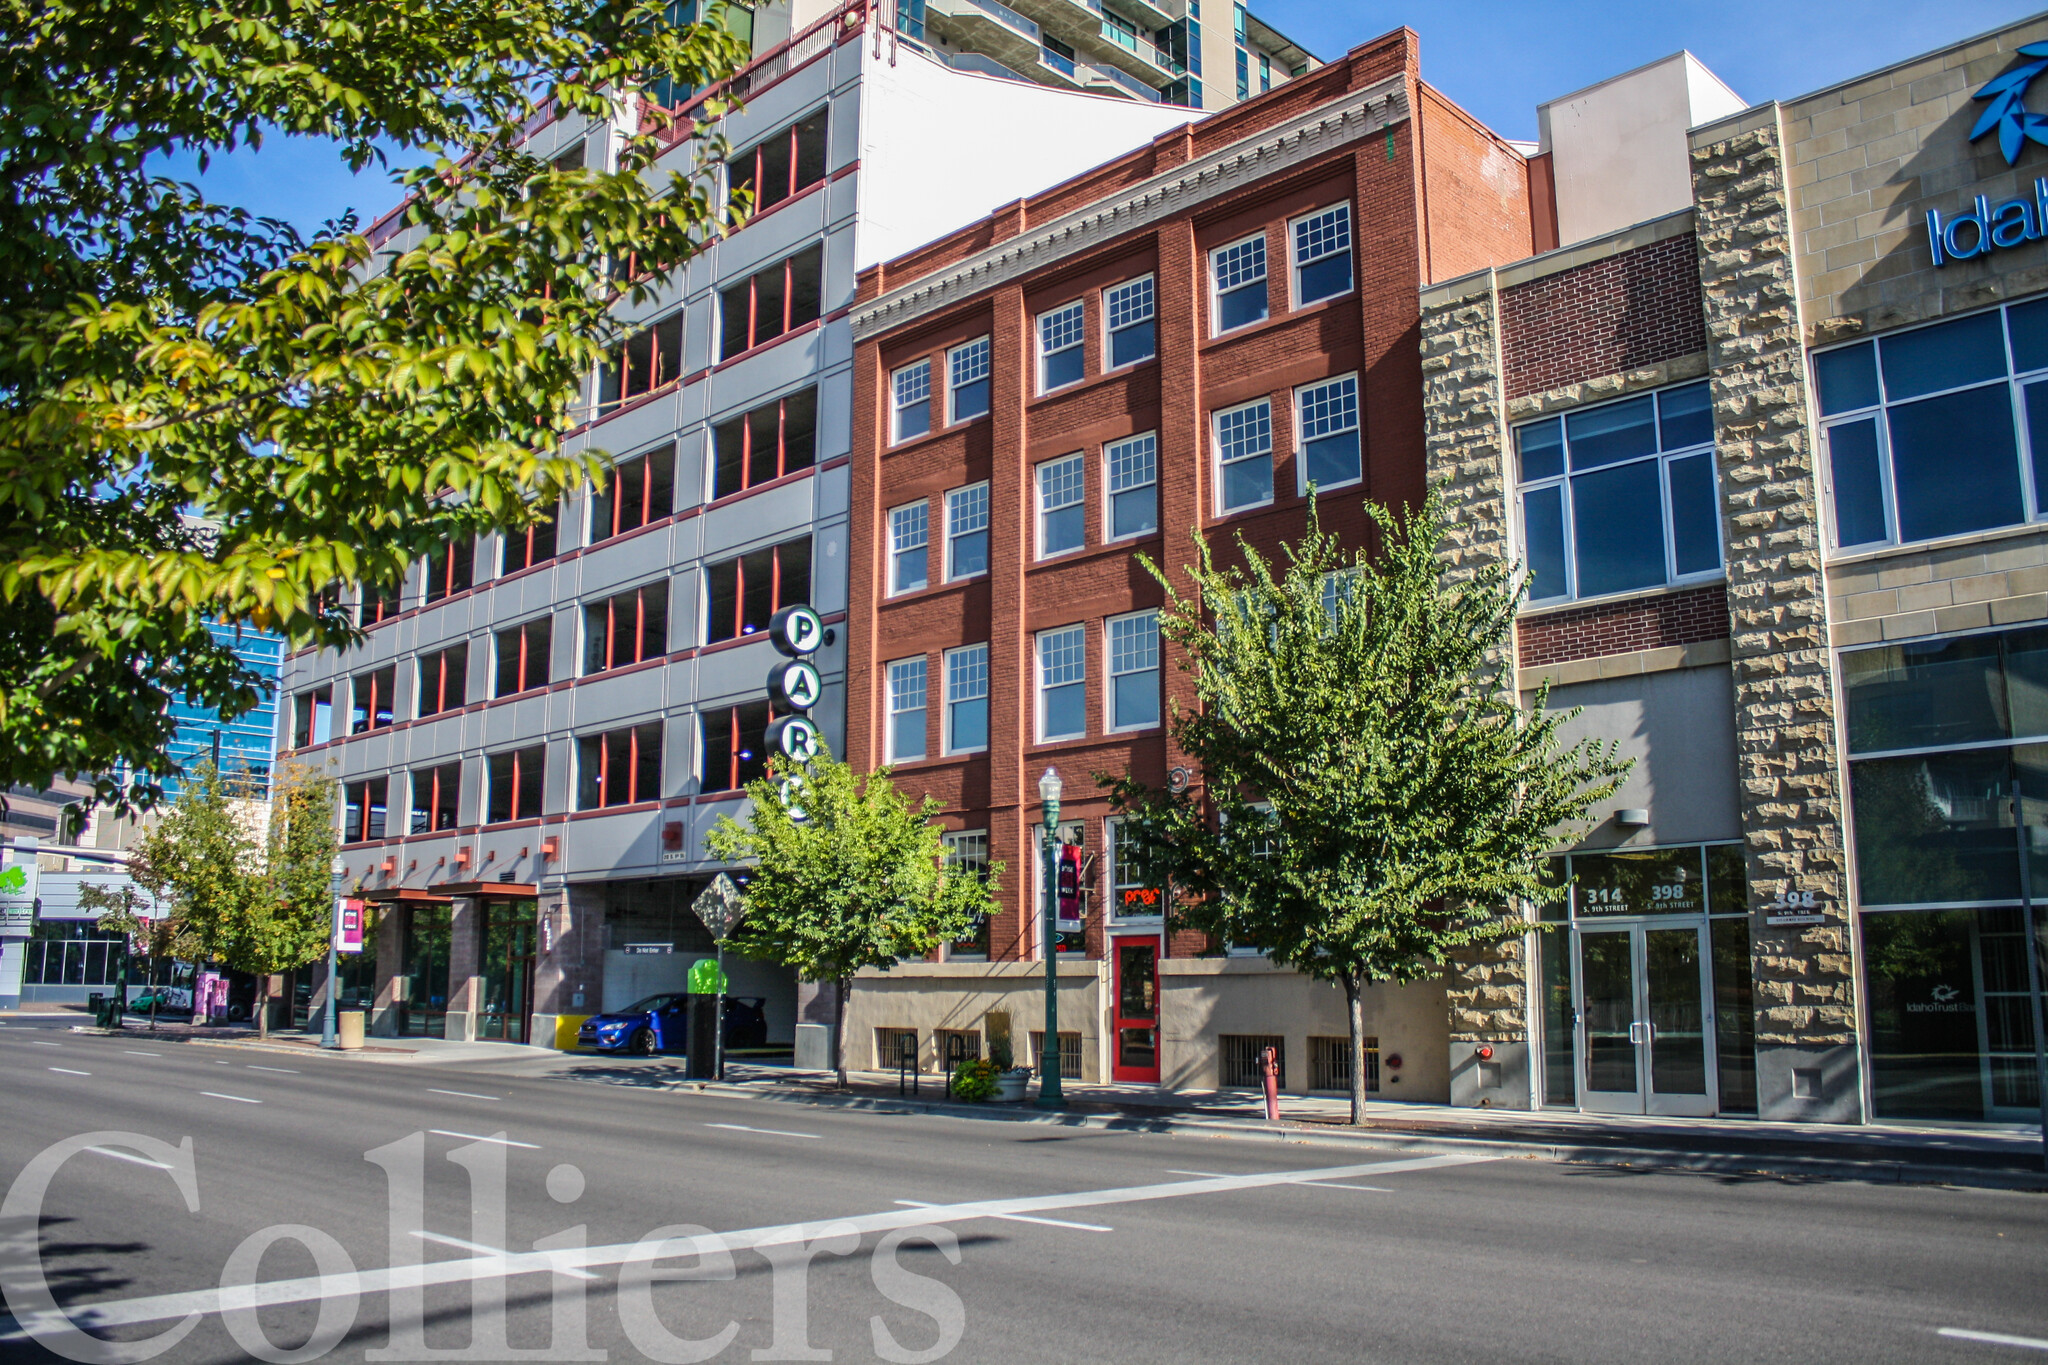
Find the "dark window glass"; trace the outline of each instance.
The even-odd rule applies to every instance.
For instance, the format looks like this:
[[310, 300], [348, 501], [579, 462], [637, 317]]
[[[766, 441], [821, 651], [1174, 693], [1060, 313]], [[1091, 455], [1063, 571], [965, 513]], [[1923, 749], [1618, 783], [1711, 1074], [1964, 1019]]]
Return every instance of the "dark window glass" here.
[[466, 702], [467, 643], [422, 656], [418, 660], [417, 689], [417, 715], [424, 717], [462, 706]]
[[1301, 293], [1301, 303], [1305, 305], [1348, 292], [1352, 286], [1352, 254], [1347, 251], [1301, 267], [1299, 273], [1299, 286]]
[[1886, 397], [1891, 401], [2001, 377], [2006, 373], [2006, 357], [1999, 314], [1991, 312], [1884, 337], [1880, 345]]
[[1814, 358], [1823, 416], [1874, 406], [1879, 400], [1874, 354], [1874, 343], [1867, 342], [1854, 346], [1822, 353]]
[[658, 799], [662, 722], [657, 722], [578, 738], [577, 809], [595, 809]]
[[806, 537], [709, 566], [706, 571], [707, 586], [706, 643], [714, 643], [765, 629], [774, 612], [782, 606], [808, 601], [810, 590], [811, 541]]
[[1666, 581], [1662, 511], [1657, 462], [1643, 462], [1574, 477], [1571, 481], [1576, 550], [1577, 594], [1588, 597], [1658, 585]]
[[2023, 373], [2048, 366], [2048, 299], [2012, 306], [2006, 311], [2015, 373]]
[[492, 823], [534, 818], [540, 814], [545, 770], [545, 746], [537, 745], [525, 749], [491, 755], [487, 759], [488, 809], [486, 819]]
[[1515, 434], [1521, 481], [1526, 482], [1557, 476], [1563, 472], [1564, 466], [1562, 421], [1559, 417], [1515, 429]]
[[2048, 503], [2048, 381], [2027, 386], [2023, 392], [2023, 399], [2038, 512], [2043, 509], [2041, 504]]
[[1881, 1119], [1984, 1120], [1993, 1106], [2031, 1114], [2038, 1109], [2031, 1017], [2026, 995], [2024, 933], [2020, 914], [2013, 908], [1862, 915], [1870, 1036], [1873, 1111]]
[[1219, 294], [1217, 301], [1219, 331], [1227, 331], [1263, 320], [1269, 315], [1267, 281], [1261, 279], [1253, 283]]
[[343, 842], [359, 842], [386, 838], [387, 801], [389, 778], [379, 778], [346, 784], [344, 788], [344, 819]]
[[683, 313], [679, 310], [631, 334], [613, 348], [599, 373], [599, 417], [606, 416], [610, 409], [640, 397], [681, 377]]
[[583, 674], [588, 675], [661, 657], [667, 649], [667, 584], [664, 580], [585, 606]]
[[552, 620], [546, 617], [497, 632], [495, 641], [497, 654], [494, 695], [502, 697], [546, 684], [549, 680]]
[[828, 154], [828, 111], [821, 109], [797, 125], [795, 132], [795, 187], [800, 190], [825, 178]]
[[2009, 718], [1998, 635], [1984, 635], [1889, 645], [1843, 652], [1841, 663], [1850, 753], [1870, 753], [2008, 738]]
[[1865, 759], [1850, 764], [1860, 899], [1864, 905], [1917, 904], [2015, 898], [2018, 890], [2015, 838], [2008, 815], [2011, 768], [2010, 751], [2000, 748], [1888, 759]]
[[[1137, 363], [1156, 354], [1155, 321], [1147, 319], [1115, 330], [1111, 335], [1111, 368]], [[982, 408], [986, 409], [986, 398], [984, 393]]]
[[[2020, 738], [2048, 735], [2048, 628], [2037, 627], [2003, 634], [2005, 696], [2011, 733]], [[2048, 870], [2048, 855], [2038, 860], [2042, 870]]]
[[713, 499], [725, 497], [744, 489], [815, 465], [816, 390], [808, 389], [727, 420], [714, 429]]
[[1895, 492], [1901, 540], [1914, 541], [2019, 523], [2025, 517], [2009, 390], [2000, 386], [1961, 392], [1891, 408], [1888, 413]]
[[1045, 376], [1044, 387], [1047, 391], [1077, 382], [1085, 376], [1085, 347], [1076, 346], [1045, 356], [1044, 361]]
[[1654, 397], [1646, 394], [1639, 397], [1574, 413], [1567, 417], [1572, 469], [1588, 469], [1656, 452], [1657, 448]]
[[426, 602], [432, 604], [456, 593], [468, 591], [474, 584], [474, 540], [465, 534], [429, 556], [426, 585]]
[[1305, 446], [1304, 454], [1308, 481], [1320, 488], [1342, 483], [1355, 482], [1360, 478], [1359, 432], [1355, 429], [1331, 436], [1308, 441]]
[[426, 769], [413, 770], [410, 778], [411, 798], [409, 832], [415, 834], [432, 832], [454, 828], [457, 823], [460, 781], [460, 763], [450, 763]]
[[1714, 435], [1709, 387], [1705, 382], [1663, 392], [1658, 395], [1660, 429], [1662, 449], [1669, 451], [1711, 442]]
[[525, 529], [505, 532], [501, 542], [501, 574], [516, 573], [553, 557], [557, 551], [557, 509], [551, 509], [546, 516]]
[[1528, 560], [1527, 567], [1532, 577], [1530, 601], [1565, 596], [1569, 590], [1566, 569], [1563, 518], [1563, 487], [1553, 486], [1524, 494], [1523, 514]]
[[356, 676], [351, 681], [351, 716], [350, 733], [355, 734], [391, 725], [394, 719], [393, 694], [395, 687], [395, 665]]
[[1712, 978], [1717, 1057], [1719, 1110], [1724, 1113], [1757, 1113], [1754, 1037], [1754, 1009], [1751, 947], [1747, 919], [1716, 920], [1711, 926]]
[[787, 198], [791, 192], [790, 182], [793, 157], [790, 135], [791, 130], [785, 129], [767, 139], [758, 150], [759, 161], [758, 176], [755, 185], [757, 209], [765, 209]]
[[1882, 474], [1875, 417], [1828, 429], [1828, 438], [1837, 544], [1847, 547], [1884, 541], [1887, 537], [1883, 505]]
[[1668, 473], [1676, 575], [1710, 572], [1721, 565], [1717, 511], [1714, 492], [1713, 456], [1707, 452], [1669, 462]]
[[765, 732], [770, 721], [770, 708], [765, 701], [701, 713], [700, 718], [704, 763], [701, 789], [706, 792], [735, 790], [766, 774]]

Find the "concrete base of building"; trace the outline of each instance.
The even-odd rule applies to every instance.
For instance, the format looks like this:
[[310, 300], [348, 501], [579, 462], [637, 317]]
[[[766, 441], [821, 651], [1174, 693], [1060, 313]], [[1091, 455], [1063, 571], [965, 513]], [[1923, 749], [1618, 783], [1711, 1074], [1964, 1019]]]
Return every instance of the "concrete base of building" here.
[[1858, 1123], [1863, 1119], [1860, 1072], [1855, 1045], [1822, 1046], [1760, 1045], [1756, 1049], [1759, 1117], [1765, 1121], [1798, 1122]]
[[445, 1030], [443, 1036], [449, 1042], [470, 1042], [477, 1041], [477, 1020], [474, 1012], [466, 1011], [448, 1010], [445, 1016]]
[[1449, 1049], [1450, 1104], [1461, 1107], [1527, 1110], [1534, 1108], [1529, 1046], [1525, 1040], [1498, 1042], [1452, 1042]]

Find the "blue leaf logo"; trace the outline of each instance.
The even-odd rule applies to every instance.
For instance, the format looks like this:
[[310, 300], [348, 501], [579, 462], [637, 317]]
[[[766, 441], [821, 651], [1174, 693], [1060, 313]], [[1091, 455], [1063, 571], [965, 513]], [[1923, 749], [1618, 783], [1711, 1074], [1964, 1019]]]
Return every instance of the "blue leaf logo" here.
[[2048, 42], [2023, 45], [2017, 51], [2020, 56], [2033, 59], [1993, 79], [1974, 95], [1974, 99], [1988, 102], [1987, 107], [1971, 131], [1970, 140], [1974, 142], [1996, 128], [2000, 149], [2009, 165], [2015, 163], [2028, 139], [2048, 146], [2048, 116], [2028, 111], [2023, 102], [2032, 81], [2048, 67]]

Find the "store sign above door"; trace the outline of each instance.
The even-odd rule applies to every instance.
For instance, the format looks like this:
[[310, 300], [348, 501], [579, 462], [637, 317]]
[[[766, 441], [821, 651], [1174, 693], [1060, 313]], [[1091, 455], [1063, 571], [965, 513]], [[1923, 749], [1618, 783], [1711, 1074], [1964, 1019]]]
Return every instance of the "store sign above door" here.
[[[1935, 208], [1927, 211], [1927, 229], [1933, 264], [1939, 268], [1954, 260], [1970, 260], [2039, 240], [2048, 233], [2048, 176], [2035, 179], [2032, 199], [2012, 198], [1993, 206], [1987, 196], [1978, 195], [1969, 209], [1945, 219]], [[2025, 98], [2031, 82], [2048, 68], [2048, 42], [2020, 46], [2018, 55], [2030, 59], [1988, 82], [1972, 97], [1988, 104], [1969, 135], [1973, 143], [1995, 132], [2006, 164], [2015, 165], [2028, 141], [2048, 145], [2048, 116], [2026, 109]]]

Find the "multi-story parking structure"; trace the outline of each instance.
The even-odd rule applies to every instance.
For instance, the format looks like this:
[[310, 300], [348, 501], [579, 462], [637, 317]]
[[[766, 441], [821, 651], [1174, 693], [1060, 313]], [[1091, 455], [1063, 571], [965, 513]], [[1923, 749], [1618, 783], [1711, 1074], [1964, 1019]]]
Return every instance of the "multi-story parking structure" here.
[[[707, 247], [642, 306], [619, 312], [620, 342], [585, 394], [587, 420], [569, 447], [608, 451], [616, 467], [604, 490], [567, 499], [555, 520], [518, 535], [455, 544], [421, 562], [396, 593], [363, 595], [364, 642], [344, 652], [299, 652], [286, 662], [280, 738], [292, 759], [325, 766], [342, 785], [345, 878], [379, 909], [371, 950], [344, 973], [343, 996], [370, 1004], [372, 1031], [536, 1042], [572, 1037], [578, 1018], [660, 989], [681, 989], [688, 964], [712, 946], [689, 906], [710, 875], [703, 834], [719, 816], [742, 812], [741, 786], [765, 767], [767, 620], [782, 605], [807, 601], [836, 629], [818, 660], [827, 687], [815, 715], [834, 745], [842, 738], [852, 340], [847, 319], [857, 269], [1197, 115], [1185, 108], [1065, 92], [948, 68], [905, 40], [866, 3], [763, 9], [751, 16], [757, 58], [732, 81], [747, 106], [722, 120], [732, 184], [753, 186], [758, 209], [747, 225]], [[797, 1007], [796, 983], [757, 964], [732, 963], [735, 994], [765, 999], [771, 1038], [789, 1040]], [[609, 155], [607, 129], [564, 118], [536, 129], [528, 145], [545, 156], [588, 164]], [[686, 114], [712, 92], [673, 92]]]

